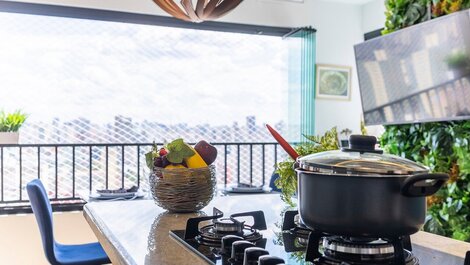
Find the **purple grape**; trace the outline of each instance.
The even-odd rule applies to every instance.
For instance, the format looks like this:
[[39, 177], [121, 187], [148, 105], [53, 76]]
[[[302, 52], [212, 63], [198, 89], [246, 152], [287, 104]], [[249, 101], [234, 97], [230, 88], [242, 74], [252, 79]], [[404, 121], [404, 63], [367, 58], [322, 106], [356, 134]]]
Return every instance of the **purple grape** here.
[[170, 163], [167, 158], [166, 155], [165, 156], [161, 156], [162, 162], [162, 167], [166, 167], [166, 166], [170, 165]]
[[154, 161], [154, 165], [155, 167], [159, 167], [162, 168], [163, 166], [163, 161], [162, 157], [155, 157]]

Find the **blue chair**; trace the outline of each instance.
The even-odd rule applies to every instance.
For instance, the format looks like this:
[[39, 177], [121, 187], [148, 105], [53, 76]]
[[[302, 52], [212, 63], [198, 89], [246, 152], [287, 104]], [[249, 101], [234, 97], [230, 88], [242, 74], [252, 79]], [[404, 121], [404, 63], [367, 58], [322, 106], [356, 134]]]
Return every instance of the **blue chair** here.
[[78, 245], [65, 245], [57, 243], [54, 239], [52, 209], [51, 205], [44, 187], [40, 180], [36, 179], [28, 183], [26, 188], [31, 202], [32, 209], [35, 215], [41, 235], [44, 252], [49, 262], [53, 265], [97, 265], [110, 263], [109, 259], [101, 246], [98, 242]]
[[270, 179], [269, 187], [270, 187], [272, 191], [277, 192], [281, 192], [282, 190], [278, 188], [275, 184], [275, 181], [279, 178], [279, 174], [275, 172], [274, 171]]

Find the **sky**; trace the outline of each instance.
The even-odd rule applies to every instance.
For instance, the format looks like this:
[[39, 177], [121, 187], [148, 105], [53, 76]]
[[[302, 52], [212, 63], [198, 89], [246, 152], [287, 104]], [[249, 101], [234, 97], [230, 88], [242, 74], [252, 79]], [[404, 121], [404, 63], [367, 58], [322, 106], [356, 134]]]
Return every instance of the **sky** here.
[[7, 111], [21, 109], [30, 115], [28, 122], [49, 121], [56, 117], [62, 120], [70, 120], [83, 117], [97, 123], [111, 122], [117, 114], [132, 117], [135, 121], [149, 120], [167, 124], [186, 123], [190, 125], [202, 124], [221, 125], [235, 122], [244, 123], [247, 116], [253, 115], [257, 117], [257, 121], [275, 123], [283, 118], [282, 98], [287, 94], [287, 45], [281, 38], [252, 35], [170, 28], [142, 25], [18, 14], [0, 13], [0, 93], [0, 108]]

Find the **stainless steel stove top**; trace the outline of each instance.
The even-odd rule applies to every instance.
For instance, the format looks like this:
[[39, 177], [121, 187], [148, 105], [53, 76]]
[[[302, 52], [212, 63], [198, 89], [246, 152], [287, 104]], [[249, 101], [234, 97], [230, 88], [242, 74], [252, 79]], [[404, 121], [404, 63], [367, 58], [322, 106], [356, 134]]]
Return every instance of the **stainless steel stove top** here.
[[[381, 239], [349, 239], [331, 236], [321, 238], [316, 248], [320, 250], [320, 256], [313, 256], [311, 248], [307, 251], [308, 242], [312, 235], [311, 231], [293, 220], [286, 223], [280, 217], [278, 222], [266, 226], [264, 220], [260, 223], [260, 219], [255, 217], [255, 223], [251, 226], [249, 221], [253, 212], [238, 214], [242, 217], [250, 217], [246, 220], [240, 221], [236, 218], [222, 218], [223, 214], [219, 210], [214, 210], [215, 219], [202, 225], [198, 224], [210, 220], [212, 217], [204, 217], [195, 227], [194, 222], [188, 226], [186, 230], [170, 230], [170, 235], [182, 244], [190, 251], [195, 253], [205, 260], [208, 264], [221, 265], [243, 264], [243, 254], [237, 259], [235, 255], [220, 242], [208, 242], [204, 239], [206, 235], [199, 234], [208, 230], [212, 232], [218, 229], [223, 233], [215, 237], [222, 241], [223, 236], [231, 234], [230, 244], [238, 240], [246, 240], [239, 244], [244, 249], [248, 247], [256, 247], [261, 249], [252, 249], [263, 254], [268, 254], [284, 260], [285, 264], [342, 265], [387, 264], [397, 264], [394, 258], [395, 243]], [[421, 249], [408, 251], [412, 248], [408, 237], [400, 239], [399, 245], [403, 251], [404, 265], [416, 265], [447, 264], [430, 259]], [[193, 231], [187, 231], [188, 227], [197, 228], [197, 232]], [[463, 260], [458, 263], [448, 263], [465, 265]], [[285, 217], [296, 212], [284, 213]], [[256, 233], [259, 237], [252, 237], [252, 233]], [[294, 223], [295, 227], [288, 227]], [[243, 227], [247, 231], [240, 231]]]

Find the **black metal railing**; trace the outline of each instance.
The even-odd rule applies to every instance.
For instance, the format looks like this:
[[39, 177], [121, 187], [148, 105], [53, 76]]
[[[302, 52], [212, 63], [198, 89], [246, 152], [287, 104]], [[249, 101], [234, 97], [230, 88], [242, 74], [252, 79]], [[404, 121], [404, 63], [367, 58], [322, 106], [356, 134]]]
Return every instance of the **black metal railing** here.
[[[80, 209], [84, 202], [80, 197], [81, 192], [87, 192], [98, 189], [128, 188], [135, 185], [148, 190], [147, 176], [150, 172], [146, 165], [144, 154], [148, 152], [153, 144], [149, 143], [95, 144], [36, 144], [0, 145], [0, 214], [26, 212], [30, 211], [29, 202], [25, 188], [26, 184], [33, 179], [39, 178], [44, 182], [54, 209], [67, 210], [73, 210]], [[267, 184], [280, 155], [278, 145], [270, 142], [242, 143], [213, 143], [219, 154], [216, 163], [218, 185], [223, 187], [229, 185], [243, 183], [259, 186]]]

